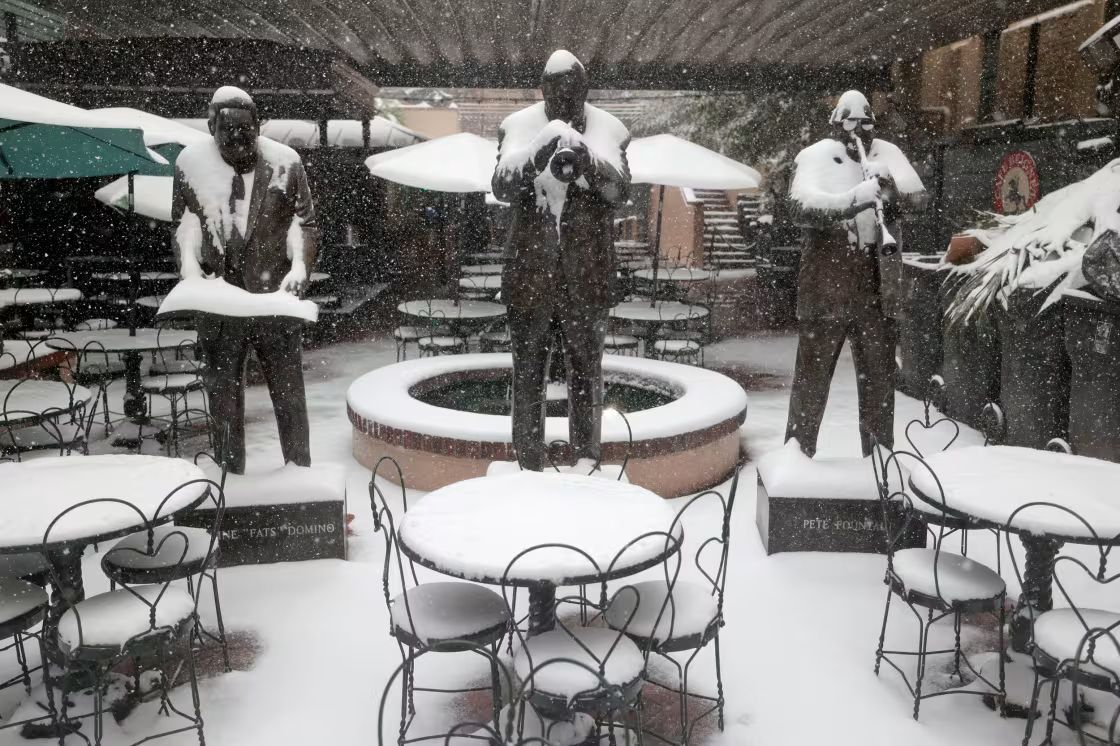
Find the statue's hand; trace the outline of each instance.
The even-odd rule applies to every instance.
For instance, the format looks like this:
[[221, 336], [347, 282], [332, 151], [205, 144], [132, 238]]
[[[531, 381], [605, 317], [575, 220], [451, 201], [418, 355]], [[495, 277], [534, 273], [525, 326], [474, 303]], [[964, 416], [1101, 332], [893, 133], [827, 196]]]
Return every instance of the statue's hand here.
[[301, 263], [293, 266], [284, 278], [281, 284], [281, 289], [290, 293], [297, 297], [301, 297], [305, 291], [308, 283], [307, 273], [305, 268]]

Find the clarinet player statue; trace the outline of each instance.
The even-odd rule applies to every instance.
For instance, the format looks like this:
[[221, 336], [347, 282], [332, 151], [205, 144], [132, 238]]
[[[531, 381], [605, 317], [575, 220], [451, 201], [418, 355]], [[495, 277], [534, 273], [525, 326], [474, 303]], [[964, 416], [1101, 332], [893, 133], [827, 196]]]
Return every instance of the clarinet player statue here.
[[492, 182], [494, 197], [510, 203], [512, 216], [502, 282], [502, 299], [508, 304], [513, 360], [513, 397], [512, 438], [520, 466], [539, 471], [545, 466], [545, 394], [550, 355], [564, 355], [569, 400], [569, 438], [574, 458], [599, 459], [603, 392], [602, 355], [608, 309], [613, 305], [615, 266], [612, 230], [613, 211], [628, 198], [630, 178], [626, 157], [629, 132], [615, 116], [585, 103], [589, 85], [586, 69], [571, 53], [559, 49], [548, 58], [540, 84], [544, 101], [508, 116], [500, 127], [498, 161]]
[[863, 454], [870, 454], [873, 442], [889, 447], [893, 445], [896, 318], [899, 312], [902, 272], [897, 216], [900, 211], [924, 206], [925, 193], [922, 182], [901, 150], [895, 144], [874, 137], [875, 118], [867, 98], [859, 91], [847, 91], [840, 98], [829, 120], [835, 134], [800, 151], [790, 189], [790, 203], [795, 222], [803, 231], [797, 307], [799, 338], [785, 439], [796, 439], [803, 453], [813, 457], [835, 367], [845, 339], [849, 340], [856, 368], [860, 438]]

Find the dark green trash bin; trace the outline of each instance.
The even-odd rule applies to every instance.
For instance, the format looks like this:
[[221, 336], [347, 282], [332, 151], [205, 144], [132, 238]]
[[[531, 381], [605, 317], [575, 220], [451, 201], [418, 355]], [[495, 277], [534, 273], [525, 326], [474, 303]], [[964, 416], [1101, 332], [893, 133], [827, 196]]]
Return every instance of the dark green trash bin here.
[[899, 344], [898, 348], [899, 374], [896, 379], [897, 389], [920, 400], [928, 394], [930, 378], [940, 371], [942, 360], [942, 333], [940, 299], [940, 288], [947, 271], [937, 269], [942, 258], [932, 255], [906, 255], [903, 262], [904, 304], [899, 322]]
[[1069, 413], [1069, 440], [1074, 453], [1120, 462], [1120, 304], [1103, 300], [1083, 291], [1067, 291], [1061, 304], [1063, 308], [1065, 347], [1071, 362]]

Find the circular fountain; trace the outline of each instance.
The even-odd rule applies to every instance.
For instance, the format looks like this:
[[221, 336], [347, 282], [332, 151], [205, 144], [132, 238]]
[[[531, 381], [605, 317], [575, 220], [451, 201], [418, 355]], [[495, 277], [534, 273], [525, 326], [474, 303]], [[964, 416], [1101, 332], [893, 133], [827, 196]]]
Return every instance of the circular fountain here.
[[[427, 491], [464, 479], [485, 475], [490, 462], [514, 460], [509, 411], [512, 359], [509, 354], [472, 354], [423, 358], [381, 367], [354, 380], [347, 393], [347, 411], [353, 427], [353, 454], [359, 462], [371, 468], [383, 456], [392, 456], [401, 466], [407, 486]], [[747, 397], [740, 385], [724, 375], [702, 368], [640, 358], [609, 356], [604, 357], [605, 407], [602, 424], [603, 462], [618, 464], [629, 454], [626, 473], [629, 480], [669, 498], [692, 493], [722, 482], [730, 474], [739, 460], [739, 428], [746, 417]], [[563, 386], [549, 385], [545, 441], [567, 440], [566, 403]]]

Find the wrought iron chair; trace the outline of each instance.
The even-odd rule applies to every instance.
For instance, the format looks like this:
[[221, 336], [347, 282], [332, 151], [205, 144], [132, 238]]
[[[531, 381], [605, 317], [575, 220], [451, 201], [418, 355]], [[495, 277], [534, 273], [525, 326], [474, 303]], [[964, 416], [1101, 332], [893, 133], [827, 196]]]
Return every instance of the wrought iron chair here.
[[[207, 396], [202, 376], [203, 363], [196, 358], [196, 342], [185, 339], [173, 348], [158, 347], [149, 375], [141, 380], [140, 387], [147, 400], [148, 417], [152, 420], [154, 400], [158, 397], [165, 399], [170, 406], [169, 425], [163, 436], [167, 456], [180, 456], [181, 419], [188, 418], [192, 411], [208, 412]], [[201, 397], [201, 407], [191, 410], [189, 398], [193, 393]], [[161, 326], [157, 332], [157, 344], [167, 326]], [[139, 436], [143, 437], [142, 425]]]
[[[1115, 665], [1120, 659], [1120, 645], [1117, 640], [1120, 632], [1114, 624], [1108, 627], [1098, 627], [1087, 632], [1079, 646], [1070, 679], [1072, 684], [1071, 701], [1079, 706], [1071, 707], [1073, 730], [1077, 733], [1080, 745], [1111, 746], [1120, 746], [1120, 705], [1113, 699], [1111, 712], [1106, 710], [1090, 721], [1086, 716], [1087, 707], [1081, 706], [1083, 695], [1081, 688], [1085, 675], [1099, 679], [1101, 674], [1105, 674], [1110, 680], [1112, 698], [1120, 697], [1120, 666]], [[1111, 666], [1103, 666], [1101, 661], [1106, 658], [1111, 662]], [[1086, 733], [1091, 729], [1097, 730], [1092, 735]], [[1105, 647], [1103, 656], [1100, 647]]]
[[699, 305], [690, 303], [684, 313], [676, 313], [671, 317], [662, 316], [656, 340], [652, 341], [651, 350], [652, 356], [657, 359], [681, 363], [704, 366], [704, 349], [708, 336], [706, 332], [706, 315], [698, 314]]
[[510, 332], [507, 326], [503, 323], [499, 329], [494, 329], [481, 333], [479, 337], [479, 342], [480, 352], [486, 353], [501, 352], [510, 353], [512, 349], [512, 341]]
[[624, 321], [613, 316], [608, 318], [608, 330], [604, 338], [604, 351], [608, 354], [613, 354], [633, 356], [637, 356], [641, 338], [631, 332], [635, 331]]
[[468, 349], [468, 342], [466, 338], [453, 332], [443, 311], [429, 307], [428, 320], [428, 328], [425, 334], [417, 340], [420, 357], [426, 357], [466, 353]]
[[[217, 631], [212, 633], [196, 616], [194, 632], [200, 646], [204, 637], [218, 644], [221, 648], [225, 672], [231, 671], [227, 638], [220, 600], [218, 573], [221, 546], [219, 534], [211, 535], [209, 528], [166, 523], [155, 527], [150, 531], [155, 542], [163, 546], [163, 551], [151, 556], [141, 551], [149, 540], [148, 531], [137, 532], [118, 541], [102, 558], [101, 568], [110, 581], [111, 590], [120, 585], [147, 583], [160, 584], [184, 580], [189, 593], [196, 598], [201, 594], [204, 580], [209, 581], [215, 612]], [[195, 465], [210, 467], [217, 472], [214, 480], [220, 489], [209, 493], [199, 508], [216, 512], [225, 510], [224, 491], [229, 465], [228, 453], [212, 453], [203, 450], [194, 457]], [[180, 557], [179, 548], [185, 544], [188, 550]], [[227, 445], [229, 438], [225, 437], [218, 441]]]
[[[40, 669], [29, 665], [25, 644], [29, 638], [39, 643], [40, 633], [35, 629], [44, 620], [49, 604], [49, 599], [42, 585], [25, 579], [27, 569], [40, 576], [45, 568], [42, 563], [33, 562], [40, 555], [30, 554], [18, 556], [27, 560], [26, 566], [20, 567], [0, 556], [0, 643], [0, 654], [13, 650], [20, 672], [0, 682], [0, 690], [22, 684], [27, 694], [31, 693], [31, 674]], [[6, 726], [0, 719], [0, 729]]]
[[[675, 537], [684, 530], [683, 520], [693, 506], [703, 503], [718, 502], [721, 518], [718, 533], [700, 533], [703, 538], [697, 545], [692, 559], [699, 577], [680, 581], [681, 557], [677, 555], [665, 564], [663, 578], [633, 583], [639, 596], [624, 596], [608, 607], [603, 617], [609, 627], [618, 628], [629, 620], [627, 635], [641, 647], [649, 649], [676, 669], [679, 684], [674, 688], [647, 676], [647, 682], [676, 693], [679, 697], [681, 732], [677, 741], [648, 730], [656, 739], [669, 743], [688, 744], [695, 726], [713, 712], [717, 712], [717, 724], [720, 731], [724, 729], [724, 701], [719, 631], [726, 624], [723, 614], [731, 520], [740, 474], [736, 469], [727, 498], [715, 490], [709, 490], [689, 499], [674, 519], [668, 534]], [[715, 659], [716, 697], [689, 692], [689, 669], [699, 654], [710, 642], [713, 647]], [[689, 715], [689, 697], [711, 702], [711, 706], [696, 716]], [[692, 651], [683, 666], [671, 654]], [[633, 600], [641, 600], [636, 610], [630, 608]]]
[[[588, 597], [581, 586], [578, 593], [560, 597], [553, 602], [551, 612], [556, 621], [553, 629], [534, 634], [532, 620], [527, 628], [514, 624], [518, 645], [513, 657], [513, 671], [521, 681], [531, 681], [519, 703], [518, 723], [523, 725], [528, 708], [546, 720], [570, 720], [582, 714], [595, 720], [596, 737], [601, 738], [604, 722], [611, 743], [615, 742], [617, 728], [634, 717], [640, 742], [642, 730], [640, 699], [650, 647], [642, 647], [627, 634], [641, 607], [641, 593], [632, 586], [624, 586], [608, 597], [605, 578], [610, 576], [583, 550], [568, 544], [548, 543], [527, 548], [512, 557], [503, 574], [502, 589], [513, 617], [517, 619], [517, 587], [518, 569], [539, 563], [543, 555], [566, 555], [586, 576], [604, 578], [599, 585], [598, 598]], [[608, 566], [614, 567], [618, 559], [640, 542], [675, 542], [675, 538], [664, 532], [643, 534], [628, 542]], [[629, 610], [616, 616], [616, 624], [610, 627], [585, 625], [588, 617], [604, 614], [612, 605]], [[557, 613], [569, 608], [577, 612], [574, 623]], [[564, 666], [562, 661], [576, 661], [580, 667]], [[530, 607], [529, 617], [541, 612]], [[523, 729], [519, 726], [517, 736], [523, 736]], [[655, 625], [661, 615], [654, 613]], [[668, 599], [661, 603], [663, 612]], [[549, 565], [558, 564], [550, 558]]]
[[[1064, 606], [1042, 611], [1027, 603], [1017, 612], [1027, 614], [1033, 631], [1030, 647], [1035, 675], [1023, 744], [1030, 744], [1042, 687], [1049, 685], [1049, 705], [1046, 715], [1045, 744], [1053, 743], [1054, 722], [1060, 722], [1076, 731], [1084, 738], [1082, 702], [1075, 696], [1063, 721], [1059, 718], [1058, 703], [1061, 681], [1071, 682], [1077, 692], [1081, 688], [1120, 696], [1120, 609], [1087, 608], [1076, 601], [1088, 583], [1104, 591], [1120, 577], [1120, 573], [1108, 574], [1108, 562], [1112, 547], [1120, 541], [1120, 537], [1101, 537], [1086, 519], [1068, 507], [1050, 502], [1035, 502], [1020, 506], [1009, 517], [1005, 526], [1018, 526], [1038, 522], [1041, 534], [1054, 520], [1069, 521], [1084, 527], [1096, 566], [1092, 567], [1080, 556], [1069, 553], [1058, 554], [1049, 567]], [[1012, 552], [1012, 562], [1018, 582], [1023, 586], [1035, 582], [1031, 568], [1022, 569]], [[1109, 738], [1114, 738], [1116, 718], [1112, 715]]]
[[67, 340], [64, 334], [42, 340], [37, 344], [44, 345], [50, 340], [62, 340], [67, 348], [73, 350], [75, 355], [71, 371], [74, 382], [86, 388], [96, 391], [101, 401], [101, 408], [104, 421], [104, 431], [107, 436], [111, 431], [113, 424], [113, 414], [109, 405], [108, 388], [116, 380], [124, 376], [126, 371], [126, 366], [119, 354], [109, 353], [101, 343], [96, 341], [87, 342], [79, 349]]
[[[952, 531], [943, 520], [932, 522], [926, 529], [933, 542], [933, 548], [899, 548], [900, 541], [906, 535], [912, 521], [929, 515], [928, 510], [918, 514], [906, 489], [908, 475], [924, 469], [937, 485], [937, 494], [930, 495], [945, 514], [945, 498], [940, 482], [921, 456], [905, 451], [888, 452], [876, 445], [871, 456], [876, 478], [886, 540], [887, 566], [884, 581], [888, 588], [883, 620], [875, 656], [874, 670], [877, 676], [883, 661], [896, 670], [913, 698], [913, 717], [917, 721], [922, 700], [953, 693], [995, 696], [1001, 712], [1005, 696], [1004, 637], [1006, 584], [997, 572], [963, 555], [949, 552], [943, 548], [944, 539]], [[979, 612], [999, 613], [999, 683], [991, 682], [973, 667], [961, 647], [962, 615]], [[934, 655], [952, 655], [952, 672], [961, 684], [965, 683], [963, 667], [991, 690], [951, 689], [923, 693], [928, 658]], [[886, 649], [885, 644], [891, 603], [896, 596], [906, 605], [918, 623], [918, 645], [916, 650]], [[928, 648], [930, 630], [937, 622], [951, 617], [955, 641], [951, 648], [932, 650]], [[915, 657], [917, 665], [913, 683], [894, 657]]]
[[[102, 743], [104, 714], [108, 708], [118, 722], [145, 696], [158, 694], [161, 713], [182, 719], [174, 728], [147, 735], [146, 740], [194, 730], [201, 746], [205, 743], [192, 640], [197, 619], [198, 595], [172, 585], [170, 578], [146, 583], [147, 578], [120, 577], [119, 588], [81, 600], [66, 592], [67, 582], [51, 565], [51, 585], [62, 590], [43, 639], [44, 657], [59, 664], [64, 672], [82, 672], [92, 678], [93, 710], [75, 717], [70, 715], [71, 699], [63, 693], [56, 706], [53, 684], [47, 683], [48, 717], [64, 731], [77, 731], [83, 718], [93, 719], [93, 744]], [[46, 527], [41, 550], [46, 555], [67, 530], [68, 521], [83, 513], [133, 515], [142, 529], [143, 540], [134, 545], [116, 546], [107, 554], [135, 555], [134, 561], [116, 559], [115, 564], [142, 564], [157, 556], [175, 566], [194, 562], [206, 567], [219, 534], [224, 511], [224, 497], [219, 484], [208, 479], [197, 479], [178, 486], [166, 496], [151, 518], [135, 505], [119, 499], [97, 499], [80, 502], [64, 510]], [[181, 490], [201, 488], [218, 495], [213, 524], [205, 535], [201, 561], [195, 559], [197, 552], [185, 530], [158, 531], [167, 518], [161, 511]], [[106, 705], [105, 698], [109, 678], [115, 668], [126, 660], [134, 661], [136, 685], [123, 700]], [[186, 669], [191, 697], [191, 708], [179, 708], [170, 696], [182, 668]], [[143, 669], [159, 671], [157, 690], [142, 694], [139, 684]]]
[[[499, 647], [510, 627], [511, 613], [500, 594], [480, 585], [461, 581], [420, 582], [412, 561], [404, 557], [400, 548], [393, 512], [377, 482], [378, 473], [383, 464], [389, 463], [396, 470], [401, 488], [402, 507], [407, 511], [407, 497], [403, 475], [398, 464], [390, 457], [383, 457], [375, 465], [369, 486], [370, 498], [375, 527], [384, 540], [383, 593], [390, 617], [390, 634], [397, 642], [402, 659], [403, 677], [402, 710], [397, 745], [433, 739], [432, 735], [409, 738], [408, 733], [416, 714], [414, 692], [460, 693], [490, 690], [496, 712], [501, 703], [501, 677], [496, 664]], [[486, 649], [491, 662], [491, 680], [488, 686], [463, 689], [451, 689], [415, 686], [415, 662], [425, 654], [474, 650]], [[468, 643], [467, 647], [456, 646], [456, 640]]]
[[4, 414], [0, 428], [0, 453], [12, 453], [14, 460], [22, 460], [22, 454], [29, 451], [57, 449], [59, 456], [70, 455], [76, 451], [84, 455], [88, 453], [90, 434], [97, 411], [98, 399], [83, 387], [61, 381], [55, 383], [66, 388], [68, 401], [66, 407], [52, 406], [37, 410], [29, 408], [27, 403], [21, 403], [21, 389], [33, 387], [37, 382], [33, 379], [21, 379], [7, 391], [0, 401], [0, 413]]

